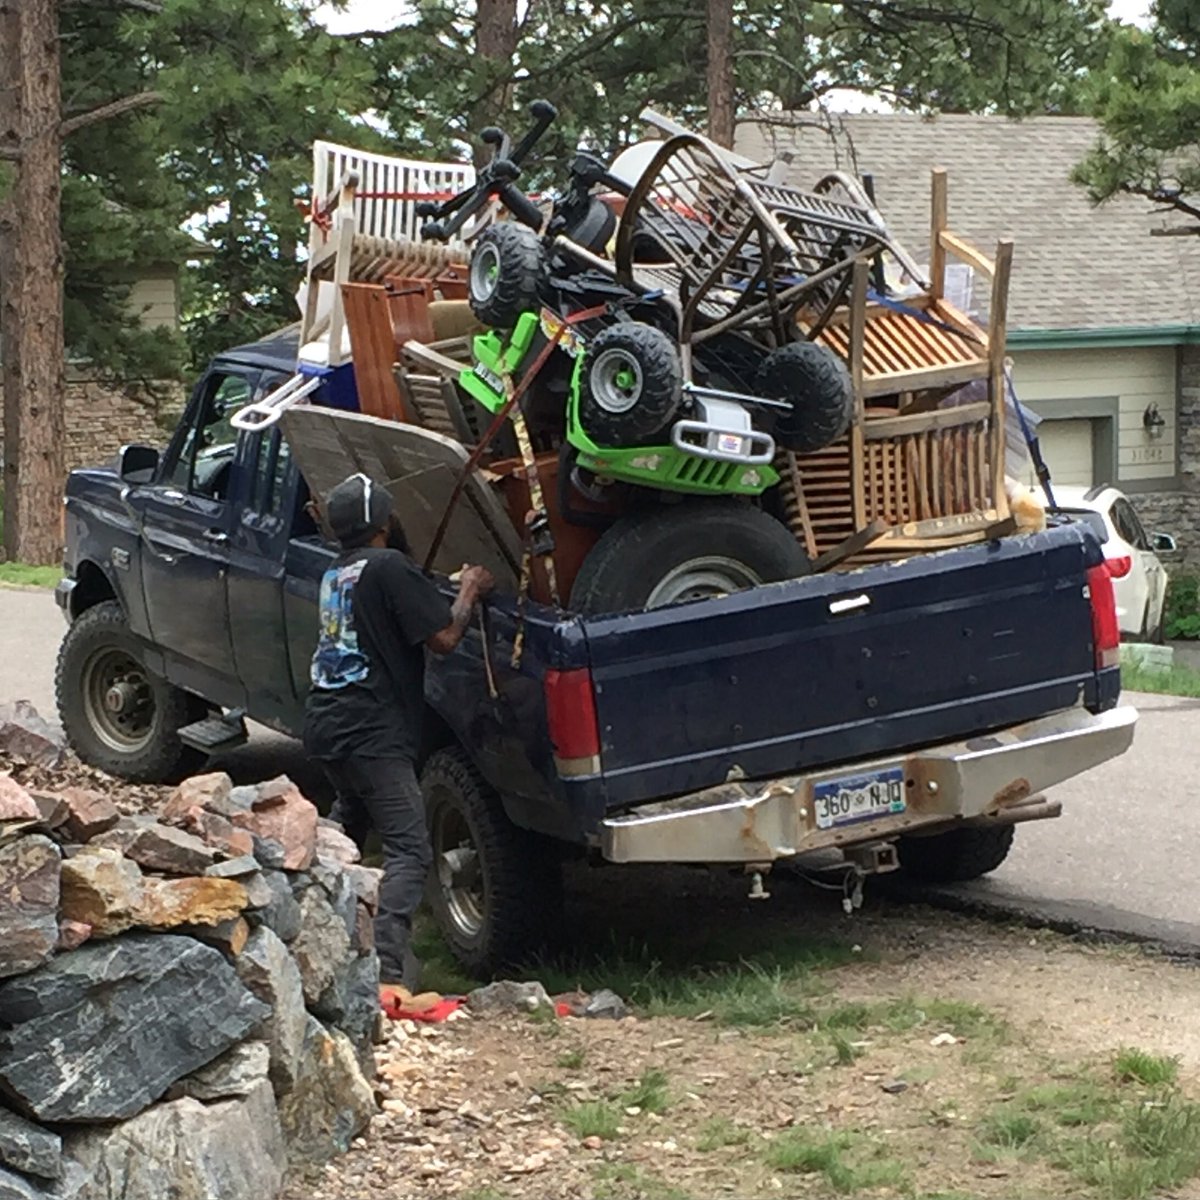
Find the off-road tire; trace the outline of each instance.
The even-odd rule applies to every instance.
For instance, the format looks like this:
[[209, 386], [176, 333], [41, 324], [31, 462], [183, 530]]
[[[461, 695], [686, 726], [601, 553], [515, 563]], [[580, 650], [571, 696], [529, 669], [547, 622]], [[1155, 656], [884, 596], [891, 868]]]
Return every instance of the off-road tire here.
[[[608, 448], [638, 445], [663, 435], [675, 419], [682, 402], [682, 373], [677, 348], [668, 336], [656, 327], [639, 322], [623, 321], [605, 329], [588, 344], [583, 364], [580, 397], [580, 424], [596, 446]], [[614, 384], [614, 369], [625, 369], [635, 381], [625, 390]]]
[[[463, 750], [455, 747], [439, 750], [430, 757], [421, 774], [421, 784], [435, 855], [427, 893], [434, 916], [456, 961], [472, 976], [485, 977], [529, 961], [553, 935], [562, 906], [561, 865], [550, 843], [514, 825], [505, 814], [499, 795], [486, 783]], [[476, 934], [469, 934], [455, 917], [438, 875], [438, 825], [446, 813], [442, 810], [453, 811], [466, 826], [477, 854], [483, 889], [482, 922]]]
[[799, 340], [771, 351], [760, 366], [755, 389], [758, 395], [787, 401], [791, 406], [790, 411], [780, 412], [773, 426], [773, 434], [780, 445], [796, 453], [811, 453], [824, 448], [845, 435], [853, 417], [853, 391], [850, 376], [842, 360], [824, 345]]
[[584, 614], [640, 611], [707, 595], [722, 594], [720, 588], [710, 591], [700, 588], [700, 595], [670, 595], [673, 577], [686, 593], [689, 567], [694, 578], [702, 578], [708, 569], [716, 579], [724, 572], [734, 578], [739, 567], [748, 574], [744, 581], [730, 579], [744, 587], [808, 575], [811, 563], [793, 535], [775, 518], [747, 503], [735, 500], [701, 500], [657, 508], [620, 518], [598, 541], [586, 557], [571, 589], [570, 608]]
[[473, 313], [483, 324], [501, 331], [511, 330], [523, 313], [538, 309], [540, 288], [545, 275], [545, 255], [541, 238], [534, 230], [516, 222], [499, 222], [485, 229], [473, 245], [468, 275], [468, 298]]
[[[139, 783], [170, 783], [203, 765], [205, 755], [179, 741], [178, 729], [203, 717], [206, 707], [202, 701], [146, 670], [138, 640], [132, 633], [118, 602], [105, 600], [84, 612], [72, 622], [61, 644], [57, 660], [55, 682], [59, 718], [71, 747], [82, 761], [119, 778]], [[89, 712], [86, 691], [93, 660], [107, 650], [124, 655], [141, 667], [152, 706], [151, 727], [144, 743], [124, 751], [107, 742]]]
[[926, 837], [903, 837], [898, 840], [897, 849], [903, 878], [916, 882], [935, 883], [965, 882], [976, 879], [998, 868], [1005, 860], [1013, 844], [1014, 825], [982, 826], [962, 828]]

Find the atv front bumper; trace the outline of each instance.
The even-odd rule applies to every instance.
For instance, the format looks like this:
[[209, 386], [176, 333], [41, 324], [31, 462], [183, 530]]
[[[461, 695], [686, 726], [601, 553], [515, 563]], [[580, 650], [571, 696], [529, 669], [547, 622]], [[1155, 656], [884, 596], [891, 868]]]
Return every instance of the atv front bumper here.
[[1059, 815], [1061, 806], [1040, 795], [1045, 790], [1125, 752], [1131, 744], [1138, 714], [1129, 706], [1095, 714], [1076, 708], [997, 732], [902, 755], [766, 781], [727, 783], [606, 819], [600, 828], [603, 857], [615, 862], [766, 863], [808, 852], [894, 838], [902, 834], [939, 832], [960, 823], [1003, 824]]

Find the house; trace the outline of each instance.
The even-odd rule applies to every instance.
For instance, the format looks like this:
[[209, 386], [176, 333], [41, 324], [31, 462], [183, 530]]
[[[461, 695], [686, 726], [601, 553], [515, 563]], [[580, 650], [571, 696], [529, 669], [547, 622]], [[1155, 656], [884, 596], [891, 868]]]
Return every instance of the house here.
[[[825, 118], [798, 112], [740, 124], [735, 149], [759, 161], [784, 160], [788, 182], [808, 188], [830, 170], [870, 176], [877, 202], [893, 232], [919, 262], [928, 262], [930, 235], [930, 172], [937, 166], [948, 171], [949, 227], [988, 253], [1002, 236], [1015, 240], [1008, 334], [1015, 386], [1022, 400], [1042, 419], [1037, 433], [1054, 481], [1064, 484], [1114, 483], [1133, 496], [1147, 526], [1176, 534], [1183, 554], [1200, 563], [1200, 238], [1153, 236], [1168, 220], [1139, 198], [1121, 197], [1095, 208], [1069, 175], [1097, 138], [1097, 125], [1085, 117], [1035, 117], [1020, 121], [979, 115], [847, 114]], [[959, 268], [959, 305], [977, 313], [988, 297], [974, 294], [970, 268]]]

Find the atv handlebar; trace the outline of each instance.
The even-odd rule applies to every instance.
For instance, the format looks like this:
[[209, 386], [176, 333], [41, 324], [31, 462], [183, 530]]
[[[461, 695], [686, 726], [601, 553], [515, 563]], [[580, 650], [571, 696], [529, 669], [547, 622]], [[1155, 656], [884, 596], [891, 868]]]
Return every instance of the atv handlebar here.
[[546, 100], [536, 100], [528, 109], [534, 122], [514, 149], [508, 134], [496, 127], [487, 127], [480, 134], [481, 140], [493, 149], [492, 160], [481, 169], [473, 186], [444, 203], [424, 202], [417, 205], [417, 216], [430, 218], [422, 228], [422, 237], [431, 240], [448, 240], [495, 196], [522, 223], [539, 230], [543, 223], [543, 215], [537, 205], [515, 185], [523, 161], [557, 116], [556, 108]]

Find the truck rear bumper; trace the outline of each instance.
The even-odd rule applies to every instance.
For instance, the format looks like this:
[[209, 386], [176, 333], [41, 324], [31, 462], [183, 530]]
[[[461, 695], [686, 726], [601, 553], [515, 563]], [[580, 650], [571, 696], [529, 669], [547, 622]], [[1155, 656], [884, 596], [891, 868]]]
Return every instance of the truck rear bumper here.
[[[1127, 751], [1132, 741], [1138, 713], [1131, 707], [1120, 707], [1096, 715], [1078, 707], [994, 733], [900, 755], [766, 781], [727, 783], [606, 819], [601, 826], [601, 852], [613, 862], [719, 862], [764, 863], [812, 851], [890, 838], [964, 821], [1005, 823], [1058, 814], [1058, 806], [1042, 800], [1039, 793]], [[890, 771], [903, 771], [903, 810], [819, 829], [814, 801], [819, 785]]]

